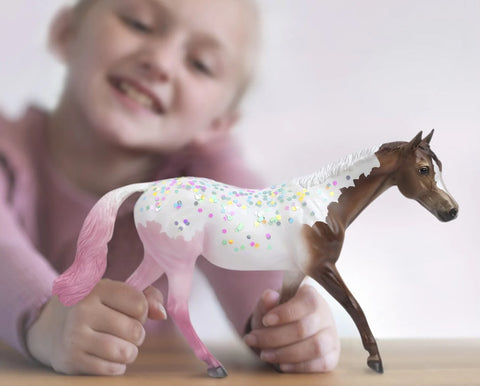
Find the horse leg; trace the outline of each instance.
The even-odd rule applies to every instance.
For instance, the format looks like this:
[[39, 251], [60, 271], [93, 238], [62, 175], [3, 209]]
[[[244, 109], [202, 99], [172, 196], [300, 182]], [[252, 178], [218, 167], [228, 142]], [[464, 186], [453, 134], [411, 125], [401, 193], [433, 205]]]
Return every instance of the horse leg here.
[[[125, 282], [140, 291], [145, 290], [148, 286], [152, 284], [159, 278], [164, 274], [164, 272], [150, 255], [146, 252], [142, 261], [135, 271], [131, 275]], [[164, 308], [162, 312], [165, 319], [167, 318], [167, 314]]]
[[280, 303], [284, 303], [292, 298], [296, 293], [301, 283], [305, 277], [305, 274], [301, 271], [285, 271], [284, 274], [281, 293]]
[[157, 264], [150, 254], [146, 253], [145, 254], [144, 258], [140, 264], [137, 268], [126, 281], [126, 283], [141, 291], [153, 283], [164, 274], [164, 270]]
[[[168, 280], [168, 291], [167, 310], [170, 317], [175, 323], [193, 350], [197, 357], [207, 363], [209, 375], [213, 377], [225, 377], [227, 373], [222, 365], [208, 350], [196, 333], [191, 323], [189, 312], [188, 303], [191, 290], [194, 269], [196, 260], [202, 252], [204, 237], [203, 232], [197, 232], [191, 241], [186, 241], [180, 237], [173, 239], [166, 234], [161, 232], [161, 223], [151, 222], [145, 226], [137, 223], [137, 229], [146, 251], [144, 261], [129, 280], [132, 284], [142, 280], [145, 284], [145, 278], [153, 278], [159, 273], [166, 273]], [[156, 272], [148, 272], [149, 268]]]
[[365, 316], [360, 306], [343, 281], [334, 264], [326, 264], [311, 276], [318, 282], [340, 303], [353, 319], [360, 333], [364, 348], [369, 352], [367, 363], [370, 368], [379, 373], [383, 373], [383, 366], [376, 341], [371, 331]]
[[183, 266], [169, 274], [167, 271], [169, 292], [168, 296], [167, 309], [170, 316], [175, 322], [177, 326], [193, 350], [196, 356], [207, 364], [208, 368], [208, 375], [217, 378], [222, 378], [227, 376], [227, 372], [221, 363], [210, 353], [205, 345], [198, 336], [191, 323], [188, 305], [189, 298], [193, 276], [194, 263], [190, 266]]

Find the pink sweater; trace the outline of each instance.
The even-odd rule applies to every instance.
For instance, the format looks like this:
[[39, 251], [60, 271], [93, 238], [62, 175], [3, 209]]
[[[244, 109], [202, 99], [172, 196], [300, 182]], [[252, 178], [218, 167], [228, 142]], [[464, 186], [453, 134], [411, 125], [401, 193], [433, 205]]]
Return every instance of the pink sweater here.
[[[31, 107], [18, 122], [5, 121], [0, 115], [0, 339], [26, 355], [25, 332], [38, 315], [41, 306], [50, 298], [52, 281], [71, 264], [75, 255], [77, 237], [85, 216], [99, 197], [79, 190], [64, 178], [49, 158], [45, 142], [46, 113]], [[201, 176], [244, 187], [258, 187], [259, 180], [244, 167], [242, 160], [230, 140], [227, 138], [221, 142], [212, 145], [206, 150], [185, 151], [172, 157], [166, 166], [158, 171], [158, 180], [181, 175]], [[261, 293], [267, 288], [279, 288], [281, 280], [280, 273], [264, 272], [243, 272], [222, 270], [200, 258], [199, 266], [207, 277], [228, 317], [238, 331], [242, 330]], [[109, 245], [108, 266], [105, 277], [118, 280], [126, 279], [142, 259], [142, 246], [135, 231], [130, 201], [122, 207], [118, 216], [113, 237]], [[165, 292], [165, 279], [160, 279], [156, 284]], [[166, 327], [169, 322], [161, 322], [158, 326]]]

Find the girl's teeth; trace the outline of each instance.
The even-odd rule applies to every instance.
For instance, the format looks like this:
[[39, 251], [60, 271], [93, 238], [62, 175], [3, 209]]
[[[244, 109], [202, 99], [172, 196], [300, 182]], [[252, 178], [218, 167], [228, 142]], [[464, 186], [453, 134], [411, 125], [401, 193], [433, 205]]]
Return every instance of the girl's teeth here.
[[151, 98], [134, 88], [130, 85], [124, 82], [120, 82], [120, 89], [128, 96], [132, 99], [136, 101], [140, 104], [150, 109], [154, 108], [153, 107], [153, 101]]

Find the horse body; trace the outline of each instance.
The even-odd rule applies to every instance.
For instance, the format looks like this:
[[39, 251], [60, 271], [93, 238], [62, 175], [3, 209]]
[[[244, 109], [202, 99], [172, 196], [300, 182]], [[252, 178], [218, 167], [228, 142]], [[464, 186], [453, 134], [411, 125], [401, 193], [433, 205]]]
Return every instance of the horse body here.
[[[165, 242], [172, 244], [172, 253], [178, 254], [180, 258], [189, 258], [174, 245], [180, 241], [194, 242], [200, 254], [214, 264], [227, 269], [244, 270], [288, 270], [296, 268], [296, 264], [286, 252], [293, 252], [300, 232], [300, 225], [303, 215], [303, 211], [292, 198], [296, 193], [285, 185], [263, 190], [247, 190], [218, 183], [208, 179], [187, 177], [158, 181], [143, 193], [137, 202], [134, 211], [136, 225], [140, 235], [149, 228], [159, 226], [159, 232], [167, 235]], [[291, 202], [291, 206], [284, 206], [285, 202]], [[157, 260], [162, 259], [160, 255]]]
[[201, 254], [212, 263], [223, 268], [239, 270], [282, 270], [286, 271], [282, 293], [282, 302], [293, 296], [305, 275], [309, 275], [325, 288], [347, 311], [357, 325], [365, 349], [370, 353], [367, 364], [377, 372], [384, 372], [376, 342], [361, 308], [343, 281], [335, 266], [341, 250], [346, 228], [380, 194], [394, 184], [406, 197], [415, 199], [442, 221], [448, 221], [456, 218], [458, 206], [445, 189], [441, 177], [441, 163], [428, 146], [433, 132], [422, 140], [421, 132], [410, 142], [390, 143], [351, 156], [312, 175], [261, 190], [242, 189], [202, 178], [184, 177], [122, 187], [106, 194], [89, 213], [80, 234], [76, 258], [72, 266], [55, 281], [53, 291], [65, 305], [74, 304], [86, 296], [103, 274], [106, 264], [106, 245], [111, 236], [118, 207], [132, 192], [143, 191], [134, 208], [135, 223], [146, 252], [143, 261], [127, 282], [141, 291], [164, 274], [168, 276], [169, 290], [167, 310], [199, 358], [206, 362], [210, 376], [223, 377], [226, 373], [222, 365], [207, 349], [196, 333], [190, 321], [188, 303], [195, 262]]

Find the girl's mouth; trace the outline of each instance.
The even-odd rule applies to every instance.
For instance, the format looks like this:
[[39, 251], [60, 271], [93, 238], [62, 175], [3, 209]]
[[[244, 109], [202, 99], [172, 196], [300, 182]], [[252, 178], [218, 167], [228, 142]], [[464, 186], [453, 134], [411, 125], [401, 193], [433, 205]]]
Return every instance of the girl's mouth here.
[[112, 86], [119, 92], [143, 107], [157, 114], [163, 114], [165, 111], [163, 106], [160, 100], [154, 93], [138, 83], [124, 78], [110, 77], [109, 80]]

